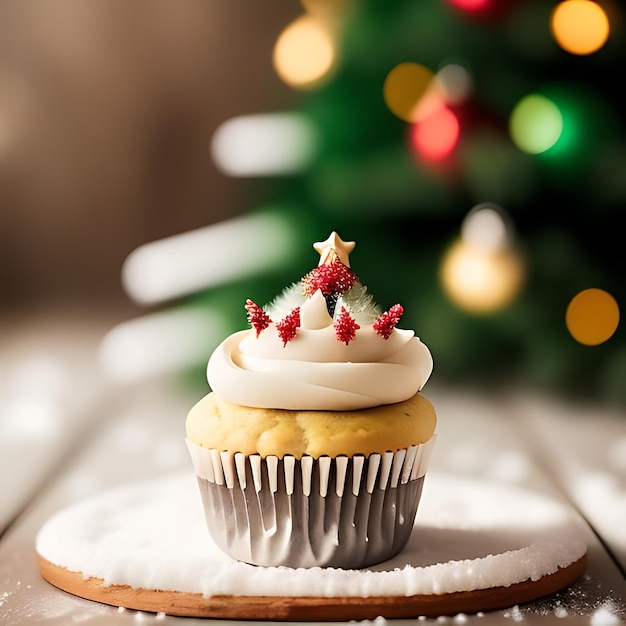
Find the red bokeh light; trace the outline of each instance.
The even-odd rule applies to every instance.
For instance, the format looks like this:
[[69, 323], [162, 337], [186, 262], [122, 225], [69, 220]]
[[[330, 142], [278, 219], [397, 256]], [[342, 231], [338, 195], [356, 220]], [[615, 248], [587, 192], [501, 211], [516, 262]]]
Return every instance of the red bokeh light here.
[[457, 8], [467, 12], [473, 13], [485, 11], [489, 10], [493, 8], [493, 4], [492, 0], [448, 0], [449, 3]]
[[415, 151], [424, 161], [440, 161], [451, 155], [457, 145], [460, 133], [460, 123], [454, 112], [449, 107], [443, 107], [426, 119], [414, 125], [411, 130], [411, 142]]

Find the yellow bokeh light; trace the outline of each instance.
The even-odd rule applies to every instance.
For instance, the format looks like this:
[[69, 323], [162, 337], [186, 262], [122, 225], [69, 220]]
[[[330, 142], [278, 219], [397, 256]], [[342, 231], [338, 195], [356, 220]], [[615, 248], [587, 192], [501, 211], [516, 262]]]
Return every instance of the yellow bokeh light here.
[[284, 29], [277, 39], [273, 53], [273, 65], [280, 78], [288, 85], [298, 88], [309, 88], [319, 85], [322, 79], [327, 76], [335, 61], [335, 45], [333, 39], [327, 27], [323, 22], [311, 15], [302, 15]]
[[611, 294], [603, 290], [595, 288], [591, 288], [580, 292], [569, 302], [565, 318], [567, 329], [575, 340], [584, 345], [598, 345], [608, 340], [615, 332], [619, 323], [620, 314], [618, 304]]
[[445, 104], [444, 90], [433, 72], [421, 64], [410, 62], [405, 62], [394, 67], [386, 76], [383, 87], [383, 96], [386, 104], [390, 111], [402, 120], [412, 123], [418, 122], [430, 116]]
[[586, 55], [594, 53], [606, 43], [610, 30], [609, 20], [603, 8], [591, 0], [563, 0], [552, 12], [550, 24], [553, 37], [559, 46], [565, 51], [578, 55]]
[[524, 280], [524, 265], [518, 252], [512, 247], [494, 252], [488, 252], [475, 247], [460, 239], [453, 244], [446, 253], [440, 269], [440, 281], [448, 297], [463, 310], [475, 314], [487, 314], [499, 311], [512, 302], [520, 291]]

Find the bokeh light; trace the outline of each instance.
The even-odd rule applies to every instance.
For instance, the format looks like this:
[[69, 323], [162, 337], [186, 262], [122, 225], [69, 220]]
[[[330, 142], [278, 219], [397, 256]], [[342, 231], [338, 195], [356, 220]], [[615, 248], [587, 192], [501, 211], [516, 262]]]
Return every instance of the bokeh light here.
[[525, 272], [523, 263], [518, 252], [511, 247], [495, 252], [490, 252], [471, 245], [460, 238], [452, 244], [446, 253], [440, 268], [440, 282], [445, 292], [452, 302], [464, 311], [478, 315], [494, 313], [501, 310], [511, 303], [519, 293], [523, 284]]
[[320, 85], [322, 81], [329, 73], [335, 61], [336, 53], [334, 41], [326, 25], [320, 20], [311, 15], [303, 15], [286, 27], [279, 36], [276, 42], [273, 53], [273, 64], [278, 75], [287, 84], [296, 88], [312, 88]]
[[607, 15], [601, 6], [591, 0], [564, 0], [556, 6], [552, 13], [550, 23], [552, 35], [559, 46], [567, 52], [578, 55], [589, 55], [599, 50], [607, 41], [610, 31], [610, 23]]
[[603, 343], [609, 339], [615, 332], [619, 324], [620, 314], [619, 307], [614, 297], [606, 291], [596, 288], [589, 288], [578, 293], [570, 302], [566, 311], [565, 321], [568, 330], [574, 339], [582, 344], [591, 346]]
[[434, 72], [419, 63], [405, 62], [396, 66], [387, 74], [383, 86], [383, 96], [386, 104], [392, 113], [404, 121], [415, 123], [427, 118], [443, 106], [445, 102], [444, 91]]
[[484, 11], [491, 8], [492, 0], [447, 0], [450, 4], [464, 11], [471, 13]]
[[445, 101], [449, 104], [459, 104], [465, 101], [471, 93], [472, 87], [472, 80], [470, 75], [466, 68], [461, 65], [454, 63], [448, 63], [437, 72], [436, 77], [438, 81], [443, 89], [445, 96]]
[[[540, 155], [541, 163], [546, 166], [545, 172], [562, 186], [571, 187], [574, 183], [574, 176], [588, 176], [589, 172], [597, 171], [598, 157], [606, 146], [613, 142], [619, 132], [618, 112], [600, 91], [563, 82], [543, 87], [539, 93], [550, 101], [558, 108], [562, 121], [562, 129], [559, 138], [550, 148]], [[604, 187], [598, 180], [594, 182], [595, 193], [601, 195]]]
[[159, 304], [231, 281], [256, 275], [280, 266], [292, 258], [297, 245], [297, 227], [284, 218], [279, 211], [264, 209], [255, 212], [143, 244], [131, 252], [124, 261], [122, 269], [122, 284], [126, 293], [134, 302], [144, 305]]
[[449, 108], [444, 106], [419, 123], [414, 124], [411, 131], [411, 142], [417, 154], [425, 161], [439, 161], [451, 155], [457, 145], [460, 133], [460, 123], [454, 112]]
[[211, 145], [212, 156], [216, 166], [227, 175], [241, 177], [281, 175], [297, 173], [305, 169], [311, 161], [316, 149], [317, 140], [316, 131], [310, 119], [303, 115], [295, 113], [262, 113], [233, 117], [219, 125], [212, 138]]
[[515, 106], [511, 114], [509, 122], [509, 129], [513, 141], [523, 151], [532, 154], [539, 154], [548, 150], [557, 143], [563, 131], [563, 117], [557, 105], [551, 99], [539, 94], [529, 94], [520, 100]]
[[214, 347], [227, 332], [229, 322], [220, 310], [207, 307], [201, 308], [183, 308], [160, 311], [120, 323], [112, 328], [103, 338], [99, 346], [98, 357], [99, 362], [106, 374], [116, 381], [126, 383], [135, 382], [170, 373], [183, 371], [202, 361], [207, 353], [207, 346]]
[[473, 208], [464, 219], [461, 229], [461, 236], [463, 241], [475, 248], [490, 253], [505, 249], [511, 244], [511, 232], [503, 211], [499, 206], [489, 203], [483, 203]]

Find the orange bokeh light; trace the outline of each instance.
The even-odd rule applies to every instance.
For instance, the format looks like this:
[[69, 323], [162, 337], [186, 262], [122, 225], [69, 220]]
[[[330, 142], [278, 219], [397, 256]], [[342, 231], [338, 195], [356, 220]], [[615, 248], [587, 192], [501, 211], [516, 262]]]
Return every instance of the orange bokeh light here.
[[578, 55], [586, 55], [594, 53], [606, 43], [610, 30], [609, 19], [603, 8], [592, 0], [563, 0], [553, 10], [550, 23], [552, 34], [558, 45], [565, 51]]
[[598, 345], [608, 340], [614, 333], [618, 327], [620, 316], [619, 306], [613, 296], [602, 289], [592, 288], [580, 292], [569, 303], [565, 318], [567, 329], [575, 340], [584, 345]]

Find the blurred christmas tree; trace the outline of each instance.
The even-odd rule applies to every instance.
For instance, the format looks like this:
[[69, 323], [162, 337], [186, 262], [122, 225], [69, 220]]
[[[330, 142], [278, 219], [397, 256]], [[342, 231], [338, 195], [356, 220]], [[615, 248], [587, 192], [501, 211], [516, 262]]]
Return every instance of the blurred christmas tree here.
[[404, 307], [403, 326], [413, 327], [435, 354], [435, 379], [478, 383], [484, 387], [521, 382], [626, 406], [626, 353], [618, 308], [625, 295], [619, 216], [626, 204], [626, 138], [621, 114], [625, 103], [619, 76], [626, 60], [621, 7], [584, 0], [566, 0], [560, 3], [530, 0], [366, 0], [339, 3], [312, 0], [303, 4], [303, 17], [287, 27], [276, 43], [274, 62], [278, 74], [298, 92], [297, 118], [314, 130], [308, 158], [269, 186], [250, 184], [256, 196], [285, 206], [281, 219], [301, 226], [300, 250], [288, 272], [276, 272], [265, 281], [232, 286], [241, 312], [233, 315], [233, 327], [245, 325], [244, 300], [269, 301], [282, 286], [310, 269], [316, 258], [310, 246], [333, 231], [357, 243], [352, 265], [384, 310], [400, 300]]

